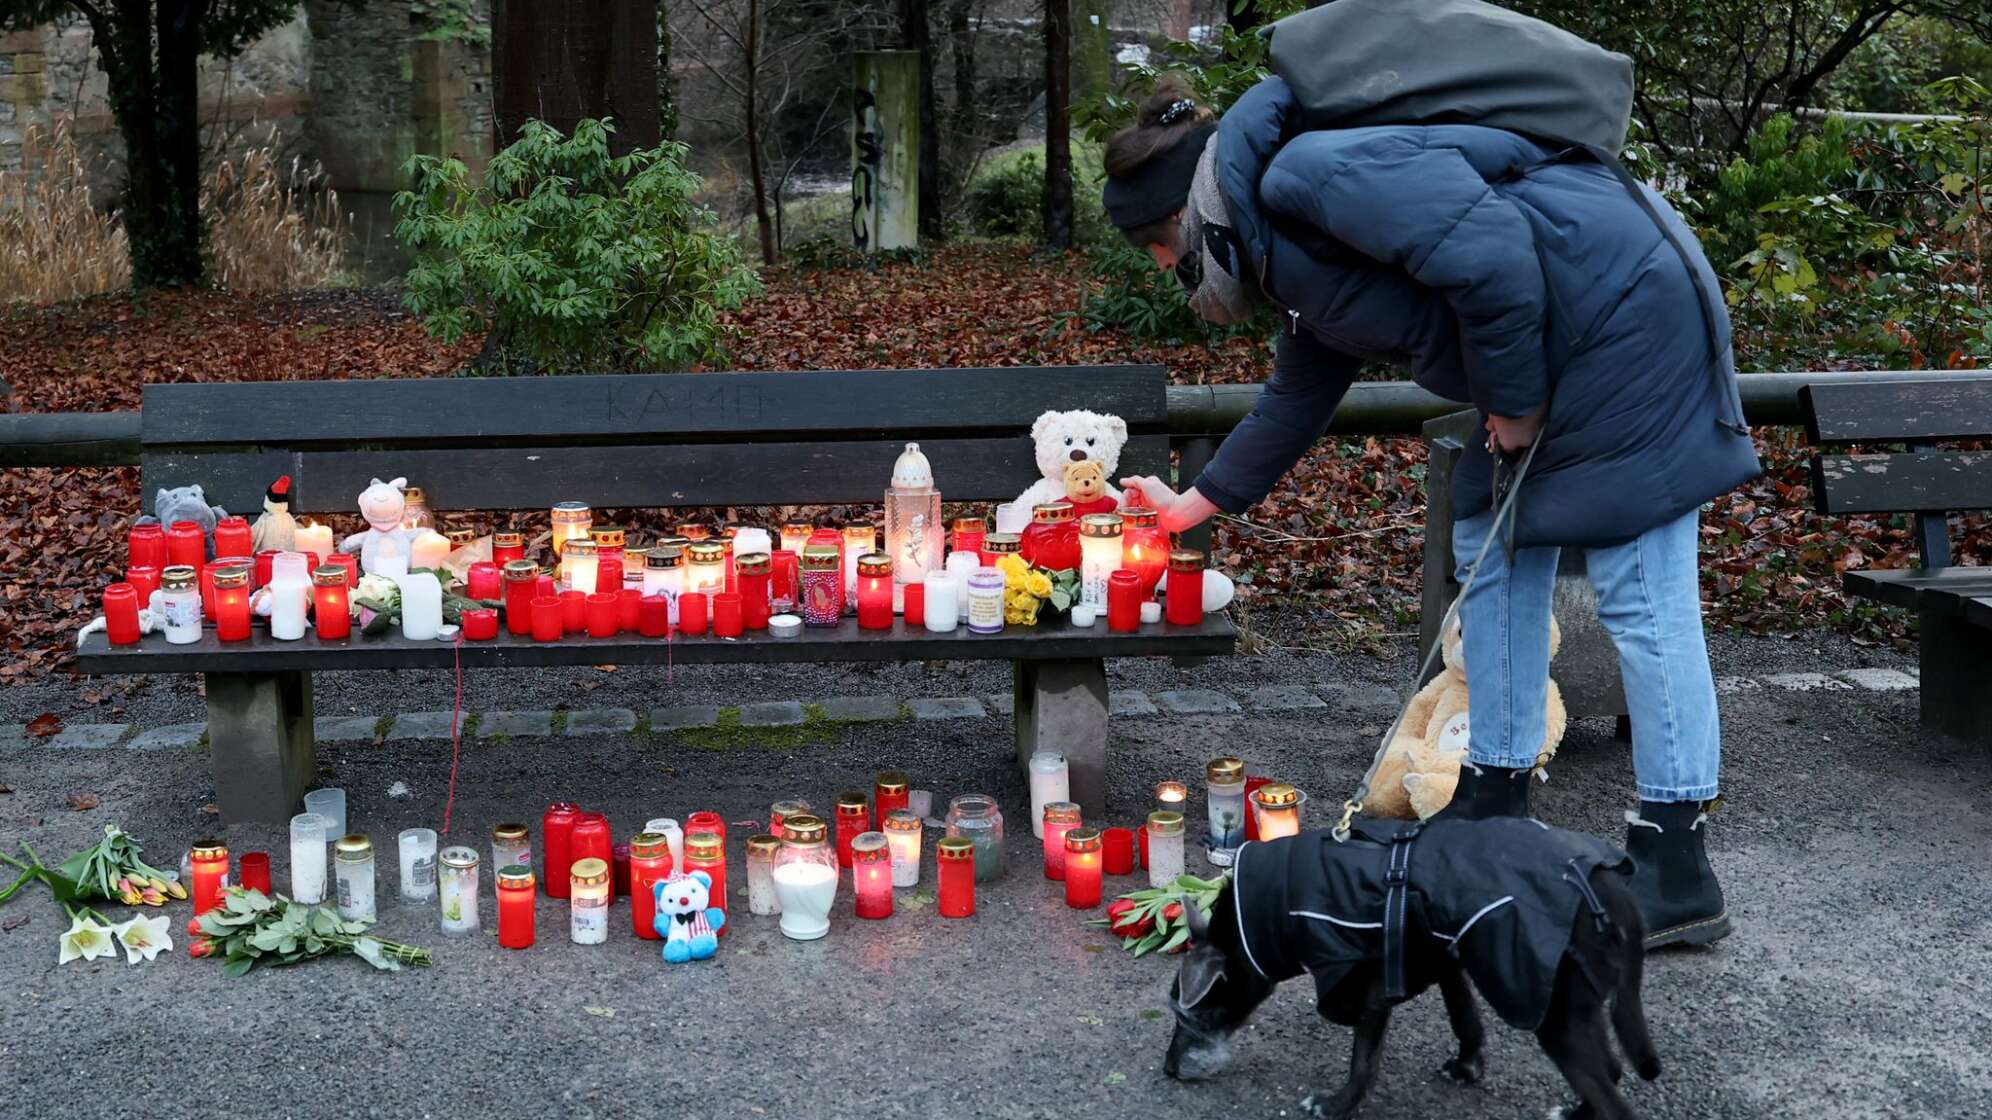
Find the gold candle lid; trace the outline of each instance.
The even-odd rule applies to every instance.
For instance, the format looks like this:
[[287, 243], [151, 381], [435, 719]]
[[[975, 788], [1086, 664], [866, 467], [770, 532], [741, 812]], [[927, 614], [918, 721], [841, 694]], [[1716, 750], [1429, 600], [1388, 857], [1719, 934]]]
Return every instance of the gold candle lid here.
[[642, 547], [635, 548], [625, 547], [623, 551], [623, 561], [626, 572], [646, 567], [649, 549]]
[[673, 531], [678, 536], [689, 542], [701, 542], [710, 538], [711, 532], [707, 526], [694, 522], [683, 522], [676, 526]]
[[1150, 814], [1146, 820], [1150, 832], [1159, 836], [1180, 835], [1184, 833], [1185, 819], [1182, 813], [1171, 811], [1158, 811]]
[[684, 849], [688, 861], [694, 858], [707, 861], [716, 861], [723, 858], [723, 842], [718, 832], [701, 831], [688, 834], [684, 841]]
[[497, 887], [502, 890], [531, 890], [535, 885], [535, 877], [531, 868], [518, 865], [509, 865], [500, 869], [497, 874]]
[[892, 575], [892, 562], [890, 557], [882, 553], [869, 553], [859, 557], [857, 564], [857, 571], [860, 576], [877, 577]]
[[851, 843], [853, 858], [874, 859], [884, 858], [887, 846], [887, 838], [882, 832], [868, 831], [859, 834], [853, 838]]
[[806, 546], [802, 553], [801, 566], [804, 570], [820, 571], [835, 571], [838, 565], [838, 551], [833, 547], [825, 545]]
[[479, 535], [475, 529], [456, 529], [446, 531], [444, 535], [449, 542], [453, 550], [467, 546], [473, 543]]
[[1102, 843], [1101, 834], [1098, 829], [1087, 827], [1073, 828], [1065, 834], [1065, 847], [1068, 852], [1086, 852], [1100, 850]]
[[574, 862], [570, 869], [570, 878], [574, 885], [587, 886], [603, 884], [608, 881], [609, 869], [606, 862], [598, 858], [591, 857]]
[[787, 522], [781, 526], [780, 535], [784, 537], [799, 536], [806, 538], [813, 532], [813, 526], [808, 523], [800, 522]]
[[746, 575], [767, 574], [771, 572], [772, 564], [770, 553], [758, 552], [741, 555], [736, 558], [736, 573]]
[[1177, 549], [1170, 552], [1168, 562], [1169, 571], [1194, 572], [1205, 570], [1206, 565], [1204, 552], [1192, 549]]
[[889, 812], [881, 823], [883, 830], [887, 832], [919, 832], [922, 826], [920, 819], [909, 810], [900, 809]]
[[664, 834], [655, 832], [641, 832], [634, 835], [629, 842], [630, 853], [633, 858], [650, 859], [670, 853], [668, 839]]
[[866, 541], [874, 540], [876, 535], [876, 527], [868, 522], [854, 522], [844, 526], [842, 532], [847, 541], [861, 538]]
[[536, 563], [530, 560], [521, 559], [506, 562], [502, 571], [504, 580], [510, 582], [519, 582], [535, 580], [539, 574], [539, 569]]
[[502, 823], [493, 827], [492, 834], [494, 840], [524, 840], [527, 836], [527, 829], [525, 825], [517, 823]]
[[1284, 783], [1269, 783], [1254, 791], [1252, 795], [1254, 801], [1266, 808], [1290, 807], [1299, 804], [1300, 793], [1294, 786]]
[[1104, 513], [1100, 514], [1090, 514], [1080, 519], [1080, 532], [1082, 536], [1101, 538], [1122, 536], [1123, 530], [1123, 518], [1117, 514]]
[[770, 859], [779, 849], [782, 840], [772, 834], [757, 834], [746, 838], [746, 853], [750, 859]]
[[1079, 824], [1081, 820], [1081, 807], [1076, 803], [1065, 801], [1044, 802], [1042, 813], [1043, 824]]
[[426, 505], [426, 497], [422, 488], [418, 486], [407, 486], [403, 492], [405, 505]]
[[598, 548], [623, 548], [626, 538], [626, 530], [619, 526], [591, 526], [589, 533], [591, 539]]
[[775, 802], [771, 807], [771, 814], [786, 819], [793, 816], [811, 815], [811, 807], [807, 801], [796, 799], [786, 799]]
[[371, 859], [373, 854], [373, 845], [367, 836], [359, 834], [349, 834], [336, 841], [334, 845], [335, 859], [339, 861], [356, 862]]
[[784, 842], [800, 846], [823, 844], [827, 839], [828, 827], [821, 818], [807, 814], [785, 818], [783, 826]]
[[1128, 528], [1147, 528], [1159, 526], [1159, 512], [1155, 509], [1144, 507], [1129, 507], [1122, 509], [1120, 515]]
[[1072, 520], [1074, 511], [1071, 503], [1062, 501], [1033, 505], [1033, 523], [1059, 523]]
[[439, 861], [445, 866], [457, 869], [470, 869], [478, 866], [480, 859], [477, 850], [464, 846], [454, 846], [443, 849], [438, 856]]
[[578, 502], [560, 502], [551, 507], [550, 516], [553, 524], [572, 524], [591, 520], [592, 516], [591, 508], [587, 504]]
[[494, 547], [523, 547], [524, 541], [524, 532], [513, 530], [494, 531], [493, 538]]
[[339, 565], [328, 565], [317, 566], [313, 571], [313, 579], [314, 585], [323, 587], [346, 586], [346, 569]]
[[598, 549], [594, 541], [576, 538], [567, 542], [563, 551], [564, 557], [594, 557], [598, 555]]
[[1242, 782], [1244, 777], [1244, 765], [1241, 759], [1229, 757], [1221, 757], [1211, 761], [1207, 766], [1207, 780], [1221, 784], [1237, 784]]
[[936, 859], [944, 861], [968, 861], [973, 859], [974, 851], [973, 841], [966, 837], [955, 836], [942, 838], [936, 846]]
[[1019, 552], [1021, 547], [1021, 535], [1012, 533], [991, 533], [986, 535], [982, 547], [984, 551], [997, 554]]
[[188, 590], [194, 587], [197, 577], [196, 569], [192, 566], [176, 565], [163, 568], [161, 575], [161, 586], [168, 590]]
[[195, 860], [208, 861], [226, 859], [228, 855], [228, 850], [224, 843], [217, 840], [202, 840], [191, 847], [190, 858]]
[[966, 532], [973, 533], [987, 531], [987, 519], [981, 516], [965, 516], [956, 518], [952, 523], [952, 527], [955, 532]]
[[215, 589], [229, 589], [244, 588], [248, 586], [251, 571], [247, 566], [233, 565], [224, 565], [212, 568], [212, 582]]
[[644, 566], [650, 570], [671, 570], [681, 566], [684, 559], [683, 549], [674, 545], [669, 546], [656, 546], [650, 549], [645, 557]]
[[714, 565], [723, 563], [725, 555], [725, 546], [721, 543], [709, 541], [696, 541], [687, 548], [691, 564]]
[[869, 802], [867, 794], [857, 791], [847, 791], [839, 795], [836, 801], [836, 810], [839, 815], [862, 813], [869, 813]]
[[877, 793], [884, 794], [896, 794], [905, 792], [910, 784], [910, 780], [907, 774], [901, 771], [892, 770], [879, 773], [875, 778], [874, 786]]

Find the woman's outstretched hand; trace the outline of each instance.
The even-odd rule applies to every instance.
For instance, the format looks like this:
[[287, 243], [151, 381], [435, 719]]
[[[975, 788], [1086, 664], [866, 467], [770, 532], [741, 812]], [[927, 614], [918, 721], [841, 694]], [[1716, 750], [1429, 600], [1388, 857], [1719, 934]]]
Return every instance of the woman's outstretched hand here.
[[1487, 447], [1490, 452], [1514, 454], [1525, 449], [1534, 442], [1540, 433], [1545, 410], [1539, 408], [1526, 416], [1514, 418], [1490, 415], [1486, 420], [1485, 427], [1489, 434]]
[[1119, 483], [1125, 494], [1123, 502], [1124, 507], [1146, 506], [1158, 512], [1159, 528], [1172, 533], [1185, 531], [1200, 524], [1218, 512], [1218, 508], [1193, 487], [1181, 495], [1176, 494], [1166, 483], [1153, 475], [1122, 478]]

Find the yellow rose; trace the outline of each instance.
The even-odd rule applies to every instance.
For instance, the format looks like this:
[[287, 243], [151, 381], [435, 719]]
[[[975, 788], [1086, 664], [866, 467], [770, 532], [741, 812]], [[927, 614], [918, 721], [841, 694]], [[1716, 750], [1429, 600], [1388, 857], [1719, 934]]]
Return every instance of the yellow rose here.
[[1051, 595], [1053, 588], [1052, 582], [1049, 576], [1042, 572], [1032, 572], [1027, 579], [1026, 588], [1032, 595], [1040, 599], [1046, 598]]
[[1029, 566], [1018, 554], [1010, 553], [1003, 556], [998, 562], [996, 567], [1008, 576], [1022, 576], [1029, 572]]

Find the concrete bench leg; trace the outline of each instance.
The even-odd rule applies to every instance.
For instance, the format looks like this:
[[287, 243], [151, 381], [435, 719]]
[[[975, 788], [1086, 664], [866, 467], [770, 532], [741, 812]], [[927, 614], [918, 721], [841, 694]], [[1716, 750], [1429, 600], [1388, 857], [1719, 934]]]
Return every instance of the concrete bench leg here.
[[206, 673], [209, 741], [212, 753], [218, 806], [224, 823], [247, 821], [282, 823], [289, 820], [314, 775], [314, 718], [310, 674], [302, 672], [254, 673]]
[[1923, 728], [1977, 745], [1992, 746], [1992, 689], [1987, 688], [1988, 666], [1992, 666], [1992, 631], [1957, 616], [1927, 609], [1920, 612], [1920, 715]]
[[1105, 773], [1108, 726], [1108, 695], [1103, 659], [1020, 660], [1014, 663], [1015, 721], [1019, 766], [1027, 766], [1030, 754], [1047, 749], [1064, 755], [1069, 767], [1071, 796], [1088, 820], [1101, 818], [1105, 810]]

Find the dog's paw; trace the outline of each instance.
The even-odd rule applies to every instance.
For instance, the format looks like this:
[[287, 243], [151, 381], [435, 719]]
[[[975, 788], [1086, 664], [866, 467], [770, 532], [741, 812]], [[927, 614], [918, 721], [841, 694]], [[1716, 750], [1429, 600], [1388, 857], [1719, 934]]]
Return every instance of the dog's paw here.
[[1457, 1057], [1447, 1060], [1440, 1068], [1440, 1073], [1459, 1085], [1472, 1085], [1480, 1080], [1484, 1071], [1484, 1059], [1478, 1054], [1468, 1057]]
[[1316, 1120], [1346, 1120], [1351, 1114], [1341, 1093], [1314, 1093], [1302, 1099], [1300, 1104], [1303, 1114]]

